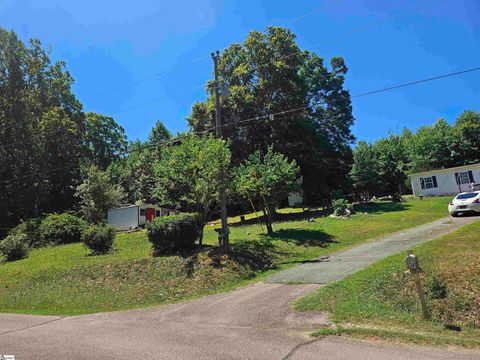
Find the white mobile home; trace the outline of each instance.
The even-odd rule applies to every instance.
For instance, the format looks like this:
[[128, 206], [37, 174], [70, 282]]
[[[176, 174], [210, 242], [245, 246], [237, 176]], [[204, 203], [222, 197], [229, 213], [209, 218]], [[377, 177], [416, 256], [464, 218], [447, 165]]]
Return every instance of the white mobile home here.
[[472, 183], [480, 182], [480, 163], [444, 169], [435, 170], [417, 173], [409, 175], [414, 196], [430, 196], [451, 195], [472, 190]]
[[112, 209], [108, 211], [108, 224], [113, 225], [118, 230], [122, 230], [122, 231], [134, 229], [144, 225], [156, 217], [169, 215], [170, 211], [164, 208], [148, 204], [143, 204], [139, 205], [133, 205]]

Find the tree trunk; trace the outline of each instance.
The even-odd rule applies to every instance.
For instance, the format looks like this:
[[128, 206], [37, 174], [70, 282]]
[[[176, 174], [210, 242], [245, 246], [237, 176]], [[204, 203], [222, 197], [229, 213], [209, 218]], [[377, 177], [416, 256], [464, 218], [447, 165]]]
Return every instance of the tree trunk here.
[[268, 235], [272, 235], [273, 233], [272, 221], [271, 216], [269, 212], [266, 207], [263, 207], [263, 211], [264, 215], [265, 223], [267, 229], [267, 233]]

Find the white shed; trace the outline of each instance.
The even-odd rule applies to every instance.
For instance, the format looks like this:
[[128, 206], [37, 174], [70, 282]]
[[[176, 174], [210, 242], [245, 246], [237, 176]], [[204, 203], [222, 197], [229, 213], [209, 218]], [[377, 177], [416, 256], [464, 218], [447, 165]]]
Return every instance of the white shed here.
[[413, 194], [416, 196], [430, 196], [451, 195], [472, 190], [472, 183], [480, 182], [480, 163], [444, 169], [435, 170], [417, 173], [409, 175], [412, 187]]
[[143, 204], [139, 205], [132, 205], [119, 208], [109, 209], [107, 218], [108, 224], [113, 225], [118, 230], [122, 230], [122, 231], [134, 229], [139, 227], [154, 219], [156, 217], [165, 216], [170, 214], [170, 210], [149, 204]]

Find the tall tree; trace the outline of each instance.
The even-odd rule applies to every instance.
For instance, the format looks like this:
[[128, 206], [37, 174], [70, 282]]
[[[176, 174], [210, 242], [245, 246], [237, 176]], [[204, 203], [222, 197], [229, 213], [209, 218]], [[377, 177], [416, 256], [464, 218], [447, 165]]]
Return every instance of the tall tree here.
[[359, 141], [353, 153], [354, 163], [350, 175], [356, 193], [360, 195], [364, 201], [368, 201], [373, 196], [380, 195], [381, 187], [381, 180], [379, 171], [380, 165], [377, 152], [374, 150], [373, 146], [363, 141]]
[[[223, 86], [229, 88], [229, 95], [224, 98], [222, 105], [223, 135], [231, 141], [232, 154], [235, 165], [240, 163], [256, 150], [266, 151], [269, 146], [297, 162], [304, 180], [303, 187], [305, 197], [312, 200], [326, 195], [332, 189], [346, 186], [346, 176], [350, 168], [352, 158], [350, 145], [354, 139], [350, 130], [354, 120], [352, 114], [349, 92], [343, 88], [347, 68], [343, 59], [339, 57], [331, 58], [329, 69], [325, 66], [323, 59], [313, 53], [300, 50], [295, 41], [295, 35], [287, 29], [270, 26], [264, 33], [256, 31], [250, 33], [242, 44], [233, 44], [222, 53], [219, 65]], [[206, 101], [194, 104], [188, 122], [195, 131], [215, 131], [215, 114], [213, 84], [208, 83], [207, 88], [209, 95]], [[275, 116], [267, 116], [273, 113], [282, 113]]]
[[373, 150], [377, 155], [379, 170], [379, 174], [382, 180], [380, 188], [381, 194], [389, 195], [393, 195], [395, 199], [399, 199], [399, 196], [405, 192], [405, 181], [407, 177], [409, 162], [408, 154], [402, 136], [392, 134], [387, 138], [381, 139], [373, 145]]
[[462, 113], [456, 120], [454, 125], [454, 129], [456, 157], [456, 161], [458, 165], [463, 165], [480, 162], [480, 112], [468, 110]]
[[181, 139], [181, 144], [167, 147], [163, 150], [161, 158], [155, 166], [156, 195], [162, 204], [171, 206], [184, 211], [195, 212], [199, 214], [202, 229], [209, 219], [212, 212], [218, 204], [221, 181], [220, 173], [222, 168], [226, 169], [230, 166], [231, 154], [226, 142], [209, 136], [199, 137], [188, 135]]
[[[8, 32], [0, 28], [0, 214], [0, 227], [7, 227], [13, 225], [20, 220], [49, 210], [52, 205], [51, 201], [45, 201], [44, 188], [56, 187], [60, 197], [72, 191], [70, 187], [79, 179], [74, 178], [67, 182], [65, 178], [80, 173], [73, 168], [80, 166], [79, 162], [70, 162], [68, 167], [60, 168], [54, 164], [59, 158], [55, 156], [50, 157], [46, 156], [53, 147], [55, 142], [63, 141], [73, 129], [82, 131], [83, 117], [80, 104], [71, 91], [73, 80], [62, 62], [51, 63], [48, 51], [44, 50], [38, 40], [31, 40], [27, 47], [14, 32]], [[69, 194], [63, 199], [62, 208], [72, 206]], [[52, 126], [53, 122], [61, 123], [60, 127]], [[52, 178], [51, 171], [55, 171], [56, 178]]]
[[424, 126], [418, 129], [411, 138], [408, 144], [408, 149], [411, 161], [411, 172], [417, 172], [441, 168], [447, 168], [455, 165], [454, 134], [453, 129], [444, 119], [440, 119], [432, 126]]
[[113, 118], [92, 112], [87, 112], [85, 118], [86, 122], [84, 139], [87, 155], [90, 163], [104, 170], [112, 163], [117, 155], [125, 152], [127, 148], [128, 143], [124, 128], [117, 124]]

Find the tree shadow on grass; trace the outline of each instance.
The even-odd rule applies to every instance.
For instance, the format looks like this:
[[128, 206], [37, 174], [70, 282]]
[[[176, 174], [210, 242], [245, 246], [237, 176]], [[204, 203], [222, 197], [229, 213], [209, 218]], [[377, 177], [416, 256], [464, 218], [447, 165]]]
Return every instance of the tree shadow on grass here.
[[382, 213], [393, 212], [404, 211], [411, 208], [411, 204], [403, 202], [375, 202], [377, 203], [359, 204], [355, 205], [355, 211], [363, 213], [363, 212], [370, 213]]
[[275, 247], [268, 238], [260, 241], [238, 241], [231, 245], [228, 254], [225, 254], [221, 248], [217, 247], [213, 247], [208, 250], [208, 254], [212, 261], [213, 266], [219, 268], [223, 267], [223, 263], [226, 259], [237, 263], [242, 266], [247, 267], [253, 271], [263, 271], [275, 268], [274, 260], [276, 256]]
[[[327, 210], [304, 210], [306, 211], [291, 213], [276, 213], [274, 216], [274, 222], [280, 222], [293, 221], [306, 220], [312, 218], [327, 216], [330, 212]], [[254, 217], [250, 219], [247, 219], [242, 222], [240, 221], [228, 224], [232, 227], [251, 225], [259, 224], [260, 221], [263, 226], [265, 222], [264, 216], [259, 213], [259, 217]]]
[[280, 240], [287, 242], [292, 242], [298, 245], [309, 246], [317, 246], [325, 248], [332, 243], [338, 243], [333, 236], [324, 232], [320, 230], [296, 229], [283, 229], [274, 232], [269, 238]]

